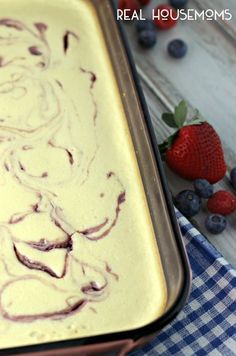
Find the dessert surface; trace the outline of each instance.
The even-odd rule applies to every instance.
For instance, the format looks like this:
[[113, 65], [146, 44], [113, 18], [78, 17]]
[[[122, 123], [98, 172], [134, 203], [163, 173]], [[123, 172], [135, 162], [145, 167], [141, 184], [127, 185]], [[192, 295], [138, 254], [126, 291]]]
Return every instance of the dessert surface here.
[[165, 306], [166, 294], [164, 278], [142, 184], [121, 101], [101, 30], [93, 7], [88, 0], [53, 0], [49, 2], [42, 0], [0, 0], [1, 13], [0, 26], [0, 192], [1, 199], [0, 220], [0, 348], [82, 337], [132, 329], [148, 324], [162, 314]]

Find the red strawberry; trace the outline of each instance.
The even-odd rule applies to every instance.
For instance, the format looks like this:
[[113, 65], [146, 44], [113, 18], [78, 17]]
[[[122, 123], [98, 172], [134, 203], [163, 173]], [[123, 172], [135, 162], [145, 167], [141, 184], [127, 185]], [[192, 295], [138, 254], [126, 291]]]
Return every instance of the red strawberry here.
[[162, 5], [157, 6], [154, 12], [154, 17], [155, 15], [154, 21], [155, 25], [160, 29], [165, 30], [167, 30], [175, 26], [177, 22], [177, 14], [176, 9], [169, 5], [164, 4], [160, 4]]
[[212, 213], [224, 215], [228, 215], [232, 213], [236, 210], [236, 198], [231, 192], [225, 191], [222, 190], [215, 193], [213, 195], [208, 201], [207, 206], [208, 210]]
[[128, 16], [129, 15], [131, 17], [135, 10], [136, 11], [140, 9], [140, 5], [138, 1], [136, 0], [119, 0], [118, 5], [118, 9], [125, 10], [129, 10]]
[[201, 120], [196, 117], [190, 122], [184, 125], [187, 114], [187, 108], [186, 104], [183, 100], [175, 109], [175, 113], [163, 114], [163, 120], [170, 126], [174, 128], [178, 128], [177, 132], [161, 145], [159, 146], [162, 154], [165, 153], [166, 163], [171, 169], [182, 177], [190, 180], [194, 180], [199, 178], [206, 179], [211, 183], [215, 183], [223, 178], [226, 172], [226, 166], [220, 138], [212, 126], [208, 123]]

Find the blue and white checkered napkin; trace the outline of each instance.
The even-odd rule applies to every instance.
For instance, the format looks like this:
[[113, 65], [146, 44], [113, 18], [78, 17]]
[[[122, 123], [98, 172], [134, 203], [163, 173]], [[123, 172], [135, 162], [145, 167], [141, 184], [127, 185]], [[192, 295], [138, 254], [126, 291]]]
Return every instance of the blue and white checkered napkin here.
[[188, 221], [177, 211], [177, 216], [184, 238], [193, 274], [193, 283], [190, 298], [187, 304], [174, 321], [169, 325], [150, 343], [133, 354], [135, 356], [143, 356], [141, 355], [155, 356], [159, 355], [166, 356], [171, 355], [182, 356], [217, 356], [221, 355], [226, 356], [236, 356], [236, 272], [225, 260], [219, 253]]

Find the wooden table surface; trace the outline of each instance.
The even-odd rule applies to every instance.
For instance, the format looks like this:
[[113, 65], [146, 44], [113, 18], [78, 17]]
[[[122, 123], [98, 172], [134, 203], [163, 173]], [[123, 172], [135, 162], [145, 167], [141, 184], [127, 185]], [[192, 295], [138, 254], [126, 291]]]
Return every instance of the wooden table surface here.
[[[219, 10], [229, 8], [233, 14], [233, 20], [226, 22], [222, 20], [212, 21], [181, 21], [173, 30], [158, 33], [158, 42], [155, 48], [150, 50], [142, 50], [137, 43], [137, 37], [134, 24], [126, 22], [124, 25], [142, 83], [144, 92], [154, 126], [158, 141], [161, 142], [173, 131], [163, 124], [161, 120], [161, 113], [170, 110], [182, 99], [186, 99], [191, 108], [198, 108], [203, 116], [214, 126], [222, 139], [228, 171], [236, 165], [236, 0], [189, 0], [189, 8], [204, 9], [210, 8]], [[214, 236], [207, 232], [204, 226], [204, 220], [206, 216], [206, 207], [192, 222], [201, 231], [232, 265], [236, 266], [236, 213], [230, 216], [227, 228], [222, 234]], [[168, 42], [175, 38], [183, 38], [188, 44], [189, 50], [187, 56], [179, 61], [169, 57], [166, 50]], [[191, 182], [181, 179], [166, 167], [166, 172], [171, 191], [175, 194], [184, 189], [192, 188]], [[215, 186], [215, 190], [224, 189], [236, 192], [229, 182], [229, 174]], [[145, 15], [151, 14], [151, 9], [160, 3], [166, 1], [155, 0], [144, 10]]]

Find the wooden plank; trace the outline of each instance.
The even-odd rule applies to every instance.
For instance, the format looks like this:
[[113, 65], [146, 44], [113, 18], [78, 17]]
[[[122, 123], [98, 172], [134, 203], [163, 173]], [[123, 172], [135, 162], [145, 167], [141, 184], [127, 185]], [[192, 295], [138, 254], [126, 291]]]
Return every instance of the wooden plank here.
[[[184, 98], [188, 101], [191, 107], [197, 107], [206, 118], [216, 129], [222, 138], [226, 159], [229, 169], [236, 165], [236, 151], [235, 128], [236, 112], [235, 108], [236, 96], [236, 51], [234, 39], [234, 25], [230, 24], [231, 28], [226, 27], [224, 23], [212, 21], [193, 21], [179, 23], [177, 27], [170, 31], [158, 33], [158, 44], [152, 51], [143, 51], [137, 43], [137, 35], [133, 24], [125, 25], [133, 52], [138, 71], [143, 83], [146, 99], [149, 107], [158, 141], [160, 142], [173, 131], [165, 126], [160, 119], [162, 112], [168, 110], [172, 110], [175, 104]], [[217, 248], [232, 264], [236, 266], [236, 260], [235, 251], [236, 247], [235, 230], [236, 226], [235, 215], [229, 218], [227, 230], [219, 236], [213, 236], [206, 232], [203, 224], [207, 213], [203, 211], [196, 218], [194, 222], [202, 233], [207, 235], [209, 239]], [[179, 37], [184, 38], [189, 45], [189, 53], [183, 60], [179, 61], [174, 60], [169, 57], [166, 50], [167, 45], [170, 40]], [[185, 189], [192, 188], [192, 184], [178, 177], [168, 169], [166, 170], [170, 187], [173, 194]], [[199, 3], [207, 8], [213, 5], [213, 0], [192, 0], [190, 6], [199, 9]], [[223, 189], [232, 189], [227, 177], [216, 186], [216, 190]], [[222, 0], [216, 0], [216, 6], [222, 5]], [[236, 5], [231, 10], [236, 17]], [[145, 12], [150, 14], [150, 6]]]
[[[236, 49], [231, 43], [227, 42], [223, 36], [211, 26], [209, 22], [205, 23], [202, 27], [196, 22], [191, 26], [181, 23], [179, 27], [171, 33], [159, 33], [159, 44], [151, 51], [145, 52], [138, 46], [133, 29], [129, 28], [129, 34], [131, 46], [135, 54], [135, 59], [136, 63], [149, 79], [153, 86], [160, 87], [159, 77], [159, 73], [169, 81], [179, 93], [191, 103], [193, 107], [197, 107], [210, 123], [212, 123], [216, 129], [232, 150], [236, 151], [235, 135], [231, 128], [236, 118], [235, 110], [236, 94]], [[173, 60], [166, 54], [166, 46], [170, 39], [177, 37], [184, 38], [189, 45], [189, 52], [187, 57], [180, 61]], [[159, 88], [164, 91], [165, 87]]]
[[226, 34], [224, 35], [229, 35], [234, 42], [236, 41], [236, 19], [235, 15], [236, 11], [236, 4], [235, 0], [227, 0], [227, 2], [220, 0], [193, 0], [197, 6], [201, 9], [211, 9], [216, 10], [220, 12], [225, 9], [229, 9], [232, 14], [233, 15], [231, 20], [229, 21], [224, 20], [220, 19], [217, 19], [216, 23], [222, 28], [222, 31]]
[[[151, 81], [149, 77], [138, 65], [137, 68], [140, 77], [145, 84], [154, 95], [156, 98], [153, 102], [161, 101], [163, 109], [160, 113], [158, 121], [155, 125], [159, 127], [159, 132], [165, 131], [166, 135], [158, 137], [159, 142], [161, 142], [170, 134], [174, 132], [174, 130], [167, 127], [161, 120], [161, 115], [163, 112], [172, 111], [174, 110], [174, 106], [181, 100], [184, 98], [181, 95], [166, 78], [164, 78], [160, 72], [156, 71], [156, 76], [158, 79], [158, 86], [154, 84], [152, 80]], [[225, 157], [228, 167], [228, 171], [230, 171], [232, 167], [236, 166], [236, 155], [234, 151], [230, 149], [226, 141], [222, 141], [225, 155]], [[190, 117], [194, 111], [194, 106], [193, 108], [189, 102], [189, 107]], [[233, 189], [230, 185], [231, 191]], [[150, 107], [152, 106], [150, 102]]]
[[[197, 227], [199, 231], [205, 235], [209, 240], [224, 256], [232, 265], [236, 266], [235, 252], [236, 246], [235, 233], [236, 225], [235, 216], [228, 217], [228, 225], [226, 230], [221, 234], [217, 236], [212, 235], [207, 232], [204, 225], [204, 221], [207, 215], [206, 203], [204, 200], [203, 205], [203, 209], [198, 215], [191, 220], [193, 224]], [[162, 112], [166, 110], [165, 106], [161, 100], [157, 100], [156, 95], [149, 87], [144, 81], [143, 86], [144, 92], [149, 109], [155, 131], [157, 139], [160, 142], [170, 134], [172, 130], [163, 125], [160, 125], [160, 117]], [[165, 167], [166, 173], [168, 180], [169, 187], [174, 197], [178, 192], [184, 189], [193, 189], [192, 183], [179, 177], [175, 174], [166, 166]], [[226, 189], [232, 189], [227, 178], [215, 186], [215, 190]]]

